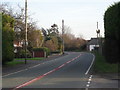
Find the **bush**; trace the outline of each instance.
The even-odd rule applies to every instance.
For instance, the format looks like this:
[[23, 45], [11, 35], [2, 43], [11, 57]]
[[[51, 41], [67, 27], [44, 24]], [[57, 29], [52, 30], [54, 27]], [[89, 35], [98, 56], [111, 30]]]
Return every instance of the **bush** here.
[[41, 51], [46, 52], [46, 58], [49, 54], [50, 56], [50, 49], [45, 47], [40, 47], [42, 48], [33, 48], [33, 51]]
[[50, 49], [45, 47], [43, 47], [44, 51], [46, 52], [46, 56], [49, 56], [50, 54]]
[[16, 52], [15, 53], [15, 58], [20, 58], [20, 51], [23, 49], [21, 47], [17, 47], [13, 49], [18, 51]]
[[25, 54], [25, 50], [21, 50], [19, 54], [20, 56], [20, 58], [25, 58], [26, 54], [27, 56], [27, 58], [31, 58], [32, 57], [31, 53], [27, 50]]
[[13, 30], [14, 26], [14, 20], [11, 16], [4, 14], [2, 14], [2, 64], [6, 64], [5, 63], [13, 60], [14, 58], [14, 48], [13, 44], [14, 36], [14, 28]]

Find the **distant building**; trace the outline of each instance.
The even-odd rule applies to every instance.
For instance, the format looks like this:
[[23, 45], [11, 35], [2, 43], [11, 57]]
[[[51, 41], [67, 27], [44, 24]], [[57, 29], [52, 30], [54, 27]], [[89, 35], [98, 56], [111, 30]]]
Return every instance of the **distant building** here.
[[14, 41], [14, 47], [22, 47], [22, 42]]
[[90, 38], [92, 39], [88, 41], [87, 46], [87, 50], [89, 51], [98, 50], [99, 48], [98, 38]]
[[17, 53], [18, 51], [18, 49], [23, 47], [23, 42], [15, 41], [14, 42], [14, 53]]

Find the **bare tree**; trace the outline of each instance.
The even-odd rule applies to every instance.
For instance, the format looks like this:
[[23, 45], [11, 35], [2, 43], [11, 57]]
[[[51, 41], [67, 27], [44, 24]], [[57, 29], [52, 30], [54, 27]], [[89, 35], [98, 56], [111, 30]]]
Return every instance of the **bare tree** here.
[[[25, 40], [24, 36], [25, 38], [25, 19], [24, 21], [25, 17], [25, 14], [24, 16], [25, 9], [18, 4], [17, 7], [17, 11], [13, 8], [7, 3], [3, 3], [5, 4], [0, 4], [0, 9], [2, 12], [3, 13], [7, 14], [14, 18], [15, 20], [14, 28], [15, 34], [15, 41], [20, 42], [24, 42]], [[34, 41], [34, 39], [37, 38], [38, 39], [37, 37], [36, 38], [37, 35], [37, 31], [39, 35], [38, 36], [38, 37], [41, 37], [41, 32], [42, 33], [37, 26], [35, 20], [34, 22], [30, 15], [28, 15], [28, 20], [29, 18], [28, 22], [29, 20], [28, 24], [28, 28], [27, 26], [28, 30], [28, 43], [31, 44], [35, 44]], [[39, 45], [40, 43], [41, 38], [39, 38]], [[37, 47], [39, 46], [37, 42], [37, 45], [36, 43]], [[32, 45], [30, 46], [34, 46], [36, 45]]]

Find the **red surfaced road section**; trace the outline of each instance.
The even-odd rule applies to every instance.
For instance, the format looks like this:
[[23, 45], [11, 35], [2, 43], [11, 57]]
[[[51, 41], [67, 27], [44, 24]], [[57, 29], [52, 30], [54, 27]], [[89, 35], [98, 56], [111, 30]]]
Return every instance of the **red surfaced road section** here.
[[42, 78], [58, 70], [71, 62], [75, 60], [81, 56], [81, 53], [80, 55], [68, 61], [56, 68], [40, 76], [36, 77], [36, 78], [22, 84], [14, 88], [13, 90], [15, 90], [26, 86]]

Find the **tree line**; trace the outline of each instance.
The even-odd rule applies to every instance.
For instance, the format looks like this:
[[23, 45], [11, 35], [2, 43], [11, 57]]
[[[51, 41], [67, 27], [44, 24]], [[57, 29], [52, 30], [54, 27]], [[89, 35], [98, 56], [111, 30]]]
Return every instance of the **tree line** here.
[[[27, 50], [27, 52], [28, 56], [32, 57], [31, 54], [33, 50], [33, 48], [39, 48], [44, 47], [49, 49], [51, 53], [54, 52], [56, 52], [61, 53], [62, 51], [63, 45], [63, 41], [64, 40], [64, 44], [65, 50], [69, 50], [67, 51], [74, 50], [81, 50], [85, 48], [86, 40], [85, 40], [81, 37], [76, 38], [73, 34], [70, 33], [70, 28], [66, 26], [65, 26], [63, 37], [59, 30], [58, 25], [56, 24], [51, 25], [48, 29], [40, 28], [39, 29], [35, 21], [34, 22], [30, 15], [28, 15], [28, 28], [27, 26], [28, 32], [27, 31], [28, 35]], [[24, 50], [25, 44], [24, 45], [25, 40], [25, 23], [24, 21], [25, 17], [24, 12], [25, 12], [24, 8], [19, 5], [18, 6], [18, 11], [16, 11], [7, 4], [2, 4], [0, 5], [0, 9], [2, 12], [0, 13], [2, 17], [2, 61], [4, 65], [6, 62], [11, 61], [15, 58], [13, 57], [19, 57], [20, 55], [24, 57], [24, 55], [22, 55], [26, 52]], [[17, 54], [15, 54], [14, 42], [15, 43], [19, 43], [23, 46], [19, 48], [18, 46], [17, 50]], [[62, 41], [62, 36], [63, 38], [63, 39]]]

